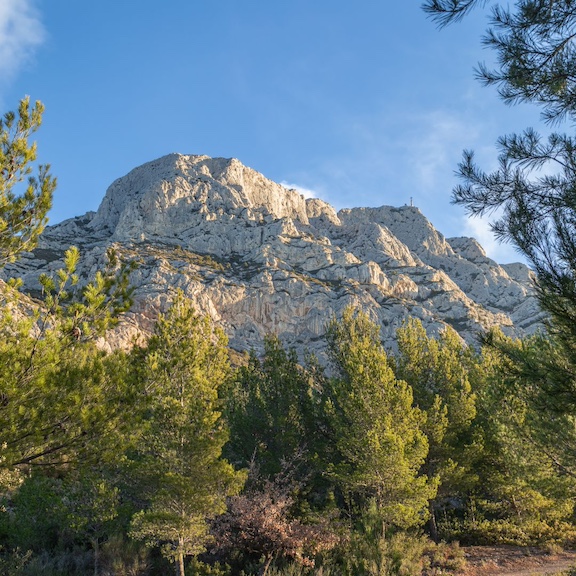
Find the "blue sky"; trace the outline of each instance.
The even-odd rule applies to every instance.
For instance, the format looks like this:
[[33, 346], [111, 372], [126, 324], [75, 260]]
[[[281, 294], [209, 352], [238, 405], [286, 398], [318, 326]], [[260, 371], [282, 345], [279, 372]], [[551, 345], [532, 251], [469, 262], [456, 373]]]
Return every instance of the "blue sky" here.
[[474, 78], [473, 67], [480, 61], [490, 61], [493, 55], [482, 48], [480, 38], [486, 26], [486, 14], [479, 10], [462, 23], [439, 31], [420, 9], [420, 1], [344, 0], [221, 0], [210, 2], [194, 0], [100, 0], [96, 3], [67, 0], [0, 0], [0, 111], [14, 109], [22, 95], [41, 100], [47, 106], [43, 125], [37, 135], [40, 162], [50, 163], [59, 183], [51, 216], [52, 223], [96, 209], [110, 183], [140, 164], [172, 152], [234, 157], [273, 180], [309, 190], [337, 207], [403, 205], [412, 200], [445, 236], [477, 236], [492, 257], [501, 262], [519, 260], [512, 248], [495, 244], [482, 221], [467, 219], [462, 208], [450, 205], [451, 189], [457, 183], [454, 173], [463, 148], [473, 148], [484, 168], [496, 166], [496, 137], [532, 126], [539, 128], [538, 112], [525, 106], [505, 107], [492, 89], [484, 88]]

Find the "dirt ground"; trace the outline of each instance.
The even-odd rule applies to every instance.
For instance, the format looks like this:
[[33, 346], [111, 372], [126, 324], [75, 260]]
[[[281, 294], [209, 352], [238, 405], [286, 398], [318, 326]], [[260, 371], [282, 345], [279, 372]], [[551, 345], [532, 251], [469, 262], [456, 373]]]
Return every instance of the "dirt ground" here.
[[538, 549], [509, 546], [475, 546], [463, 548], [468, 564], [465, 576], [539, 576], [560, 574], [576, 565], [576, 551], [568, 551], [557, 553], [548, 553]]

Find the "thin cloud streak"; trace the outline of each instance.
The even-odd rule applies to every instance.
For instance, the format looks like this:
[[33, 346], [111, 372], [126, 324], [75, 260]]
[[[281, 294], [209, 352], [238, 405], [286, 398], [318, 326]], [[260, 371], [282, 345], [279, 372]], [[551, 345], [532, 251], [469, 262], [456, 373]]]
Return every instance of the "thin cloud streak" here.
[[318, 194], [314, 191], [305, 187], [296, 184], [288, 182], [284, 180], [279, 183], [283, 186], [288, 189], [293, 189], [304, 196], [306, 199], [313, 198], [318, 198]]
[[305, 174], [314, 189], [325, 188], [328, 192], [328, 200], [338, 197], [340, 206], [377, 205], [387, 204], [399, 206], [409, 203], [411, 197], [432, 221], [439, 206], [449, 206], [452, 187], [457, 183], [454, 173], [464, 148], [475, 147], [484, 127], [467, 122], [459, 115], [445, 110], [398, 116], [384, 110], [369, 117], [342, 118], [340, 124], [351, 145], [346, 152], [319, 163], [315, 174]]
[[3, 83], [10, 79], [32, 55], [36, 47], [43, 43], [46, 35], [39, 14], [34, 5], [34, 0], [1, 0], [0, 5], [0, 75]]

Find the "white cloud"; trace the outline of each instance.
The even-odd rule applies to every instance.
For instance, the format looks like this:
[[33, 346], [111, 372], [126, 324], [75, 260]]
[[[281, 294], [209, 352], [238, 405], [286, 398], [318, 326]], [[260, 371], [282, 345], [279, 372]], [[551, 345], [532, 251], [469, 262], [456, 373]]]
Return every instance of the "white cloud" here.
[[45, 32], [38, 13], [34, 5], [34, 0], [0, 0], [0, 77], [7, 79], [15, 73], [31, 55], [36, 47], [42, 43], [45, 37]]
[[283, 180], [279, 183], [286, 188], [295, 190], [306, 198], [317, 198], [318, 194], [314, 191], [304, 187], [297, 184], [287, 182]]
[[511, 244], [499, 242], [490, 228], [488, 218], [466, 217], [463, 221], [462, 234], [475, 238], [484, 249], [487, 255], [498, 263], [525, 262], [525, 261], [515, 248]]

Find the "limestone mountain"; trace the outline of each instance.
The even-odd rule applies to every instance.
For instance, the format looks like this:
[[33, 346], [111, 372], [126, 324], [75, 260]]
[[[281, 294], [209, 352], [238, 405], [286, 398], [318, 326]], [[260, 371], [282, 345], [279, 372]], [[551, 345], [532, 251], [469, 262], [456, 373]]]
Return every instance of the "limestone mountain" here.
[[139, 266], [132, 276], [136, 299], [132, 311], [110, 339], [111, 346], [127, 344], [134, 335], [149, 332], [159, 311], [166, 309], [175, 290], [182, 289], [201, 313], [207, 313], [229, 333], [231, 346], [237, 350], [260, 349], [264, 335], [272, 333], [301, 351], [320, 351], [326, 323], [350, 304], [364, 308], [382, 327], [383, 340], [392, 345], [395, 332], [407, 316], [418, 317], [432, 334], [449, 324], [468, 341], [473, 341], [478, 332], [497, 325], [510, 334], [523, 335], [537, 329], [542, 318], [535, 298], [529, 269], [521, 264], [499, 265], [488, 257], [474, 238], [444, 238], [415, 206], [335, 210], [323, 200], [307, 198], [272, 181], [234, 159], [172, 154], [142, 165], [112, 183], [98, 210], [46, 228], [37, 249], [3, 272], [5, 276], [22, 276], [29, 291], [38, 290], [37, 275], [58, 269], [63, 252], [72, 244], [80, 247], [84, 274], [88, 275], [101, 265], [107, 248], [112, 245], [127, 258], [137, 259]]

